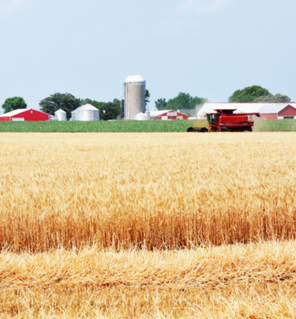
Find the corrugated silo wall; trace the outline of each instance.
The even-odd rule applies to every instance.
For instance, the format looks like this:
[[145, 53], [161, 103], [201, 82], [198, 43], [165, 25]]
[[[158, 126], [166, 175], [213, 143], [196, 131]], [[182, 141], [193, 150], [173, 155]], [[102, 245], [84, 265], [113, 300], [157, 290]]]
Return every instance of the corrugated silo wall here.
[[145, 112], [145, 97], [146, 83], [145, 81], [143, 82], [137, 82], [125, 83], [125, 119], [128, 120], [133, 120], [135, 116], [136, 115], [141, 112]]

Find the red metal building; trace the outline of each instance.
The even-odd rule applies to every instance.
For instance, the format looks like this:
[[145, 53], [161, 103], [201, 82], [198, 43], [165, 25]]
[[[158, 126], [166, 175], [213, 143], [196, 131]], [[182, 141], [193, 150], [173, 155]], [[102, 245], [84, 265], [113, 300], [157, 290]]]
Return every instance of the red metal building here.
[[278, 118], [294, 118], [295, 120], [296, 116], [296, 108], [290, 105], [287, 106], [278, 113]]
[[278, 119], [278, 117], [277, 113], [262, 113], [260, 117], [259, 118], [254, 116], [253, 115], [252, 119]]
[[287, 104], [289, 103], [283, 104], [285, 103], [271, 104], [271, 103], [264, 106], [257, 111], [260, 112], [261, 116], [259, 119], [287, 119], [291, 118], [292, 119], [296, 118], [296, 112], [295, 103]]
[[50, 116], [50, 115], [34, 109], [19, 109], [7, 113], [0, 116], [0, 121], [48, 121]]
[[151, 111], [150, 113], [150, 117], [151, 119], [160, 120], [188, 120], [189, 115], [180, 112], [178, 111], [170, 110], [166, 110], [164, 111]]

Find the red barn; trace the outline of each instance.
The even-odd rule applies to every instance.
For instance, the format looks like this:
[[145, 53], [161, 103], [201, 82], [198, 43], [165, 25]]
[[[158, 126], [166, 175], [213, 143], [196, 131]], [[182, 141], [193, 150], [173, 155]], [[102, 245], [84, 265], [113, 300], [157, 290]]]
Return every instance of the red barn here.
[[296, 116], [296, 108], [290, 105], [288, 105], [288, 106], [284, 108], [278, 113], [278, 117], [279, 119], [281, 118], [285, 119], [294, 118], [295, 120]]
[[12, 111], [2, 115], [0, 115], [0, 121], [48, 121], [50, 116], [50, 115], [34, 109], [18, 109], [13, 111]]
[[260, 112], [261, 116], [259, 119], [292, 119], [296, 118], [296, 112], [295, 103], [285, 103], [271, 104], [271, 103], [264, 106], [257, 111]]
[[188, 120], [189, 115], [179, 112], [180, 111], [168, 110], [164, 110], [162, 111], [151, 111], [150, 113], [150, 117], [151, 119], [160, 120]]

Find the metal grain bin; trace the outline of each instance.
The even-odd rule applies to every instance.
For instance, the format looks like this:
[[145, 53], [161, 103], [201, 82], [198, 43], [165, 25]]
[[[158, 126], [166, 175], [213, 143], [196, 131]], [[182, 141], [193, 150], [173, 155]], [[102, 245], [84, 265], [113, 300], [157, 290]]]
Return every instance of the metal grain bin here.
[[90, 104], [88, 103], [85, 105], [83, 105], [79, 108], [74, 111], [75, 112], [74, 116], [76, 121], [97, 121], [100, 119], [99, 116], [99, 110]]
[[77, 121], [77, 112], [83, 105], [79, 107], [75, 110], [71, 112], [71, 120], [73, 121]]
[[59, 110], [55, 112], [55, 115], [58, 119], [58, 121], [66, 121], [67, 119], [66, 112], [61, 109], [59, 109]]

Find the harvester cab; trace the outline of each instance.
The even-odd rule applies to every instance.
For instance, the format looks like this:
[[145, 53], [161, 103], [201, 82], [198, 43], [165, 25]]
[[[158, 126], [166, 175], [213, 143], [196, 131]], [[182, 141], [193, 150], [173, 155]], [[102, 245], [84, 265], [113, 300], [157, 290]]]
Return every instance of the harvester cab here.
[[252, 117], [254, 115], [260, 117], [260, 113], [234, 113], [237, 109], [214, 109], [215, 113], [210, 113], [206, 114], [208, 123], [209, 125], [209, 129], [205, 128], [197, 127], [192, 127], [188, 128], [188, 132], [236, 132], [251, 132], [254, 124]]
[[216, 113], [212, 113], [214, 114], [207, 114], [207, 120], [210, 126], [211, 125], [218, 125], [220, 114]]

